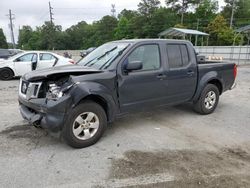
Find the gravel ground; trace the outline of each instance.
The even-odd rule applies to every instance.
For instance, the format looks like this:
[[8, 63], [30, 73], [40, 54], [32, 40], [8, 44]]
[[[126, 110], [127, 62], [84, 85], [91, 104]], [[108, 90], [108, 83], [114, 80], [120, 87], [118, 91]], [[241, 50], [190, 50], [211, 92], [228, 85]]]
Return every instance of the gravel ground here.
[[182, 105], [175, 107], [163, 108], [148, 112], [133, 114], [118, 120], [110, 126], [101, 140], [93, 146], [82, 149], [75, 149], [71, 148], [57, 138], [43, 130], [28, 126], [26, 122], [22, 120], [18, 110], [17, 93], [19, 80], [5, 81], [0, 81], [0, 187], [105, 187], [228, 187], [250, 187], [250, 67], [240, 67], [238, 71], [237, 87], [233, 90], [225, 93], [221, 96], [217, 110], [213, 114], [204, 116], [194, 113], [189, 105]]

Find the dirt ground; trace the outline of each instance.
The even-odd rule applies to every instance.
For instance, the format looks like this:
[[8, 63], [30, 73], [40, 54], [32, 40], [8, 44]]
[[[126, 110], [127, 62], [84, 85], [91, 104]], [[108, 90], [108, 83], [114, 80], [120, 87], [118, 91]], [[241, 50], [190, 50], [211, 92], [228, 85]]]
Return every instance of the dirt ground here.
[[172, 107], [157, 109], [148, 112], [133, 114], [122, 118], [111, 124], [101, 140], [93, 146], [82, 149], [75, 149], [71, 148], [57, 138], [44, 130], [28, 126], [19, 114], [17, 97], [19, 80], [5, 81], [0, 81], [0, 183], [0, 187], [141, 187], [223, 187], [227, 188], [242, 187], [250, 187], [250, 67], [239, 67], [236, 89], [222, 94], [218, 107], [213, 114], [205, 116], [194, 113], [189, 105], [183, 105]]

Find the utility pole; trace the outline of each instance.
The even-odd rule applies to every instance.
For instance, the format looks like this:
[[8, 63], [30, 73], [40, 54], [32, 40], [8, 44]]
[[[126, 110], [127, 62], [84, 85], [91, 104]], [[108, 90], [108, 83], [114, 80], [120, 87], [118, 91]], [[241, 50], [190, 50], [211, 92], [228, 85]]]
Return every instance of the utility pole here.
[[[197, 23], [196, 30], [200, 29], [199, 28], [199, 25], [200, 19], [197, 19]], [[195, 46], [197, 46], [198, 39], [198, 35], [196, 35], [195, 38]]]
[[114, 18], [115, 17], [116, 9], [115, 8], [115, 4], [111, 4], [111, 14]]
[[184, 0], [182, 0], [182, 4], [181, 13], [181, 25], [183, 25], [184, 17]]
[[13, 24], [14, 14], [12, 14], [11, 10], [9, 10], [9, 14], [7, 15], [9, 18], [10, 23], [9, 24], [10, 29], [11, 33], [11, 37], [13, 48], [14, 50], [16, 46], [15, 45], [14, 31], [13, 30], [14, 25]]
[[234, 15], [235, 7], [235, 1], [237, 0], [233, 0], [232, 8], [231, 15], [230, 24], [230, 28], [232, 28], [233, 24]]
[[54, 20], [52, 11], [53, 7], [52, 9], [51, 5], [49, 1], [49, 9], [50, 19], [50, 23], [53, 24], [53, 18]]

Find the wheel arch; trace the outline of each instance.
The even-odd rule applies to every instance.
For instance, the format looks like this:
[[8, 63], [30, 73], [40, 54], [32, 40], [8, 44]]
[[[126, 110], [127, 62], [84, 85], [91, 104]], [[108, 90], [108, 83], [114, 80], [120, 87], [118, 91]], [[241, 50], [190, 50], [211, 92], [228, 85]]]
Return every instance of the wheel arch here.
[[193, 100], [194, 102], [198, 100], [202, 91], [203, 91], [206, 86], [206, 85], [211, 84], [215, 85], [218, 89], [219, 90], [219, 94], [221, 95], [223, 91], [223, 86], [222, 82], [223, 83], [218, 76], [218, 73], [214, 71], [212, 71], [206, 74], [201, 78], [199, 84], [198, 82], [198, 87], [194, 97], [193, 96]]
[[95, 94], [90, 94], [84, 97], [80, 100], [79, 100], [77, 104], [73, 105], [76, 106], [77, 106], [77, 105], [86, 101], [92, 101], [100, 105], [104, 110], [107, 116], [108, 123], [109, 122], [110, 122], [114, 121], [115, 115], [114, 116], [114, 111], [113, 109], [105, 98], [99, 95]]
[[222, 94], [223, 88], [221, 81], [218, 79], [210, 79], [212, 80], [208, 81], [206, 85], [208, 84], [212, 84], [216, 86], [218, 88], [220, 96]]

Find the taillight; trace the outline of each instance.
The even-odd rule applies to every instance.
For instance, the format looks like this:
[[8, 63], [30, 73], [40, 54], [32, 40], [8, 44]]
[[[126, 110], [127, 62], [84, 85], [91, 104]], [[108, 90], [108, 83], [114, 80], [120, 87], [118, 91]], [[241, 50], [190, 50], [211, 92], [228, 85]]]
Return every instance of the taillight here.
[[76, 63], [72, 60], [69, 60], [69, 63], [74, 64]]
[[235, 63], [233, 73], [234, 74], [234, 78], [236, 78], [237, 74], [237, 65]]

